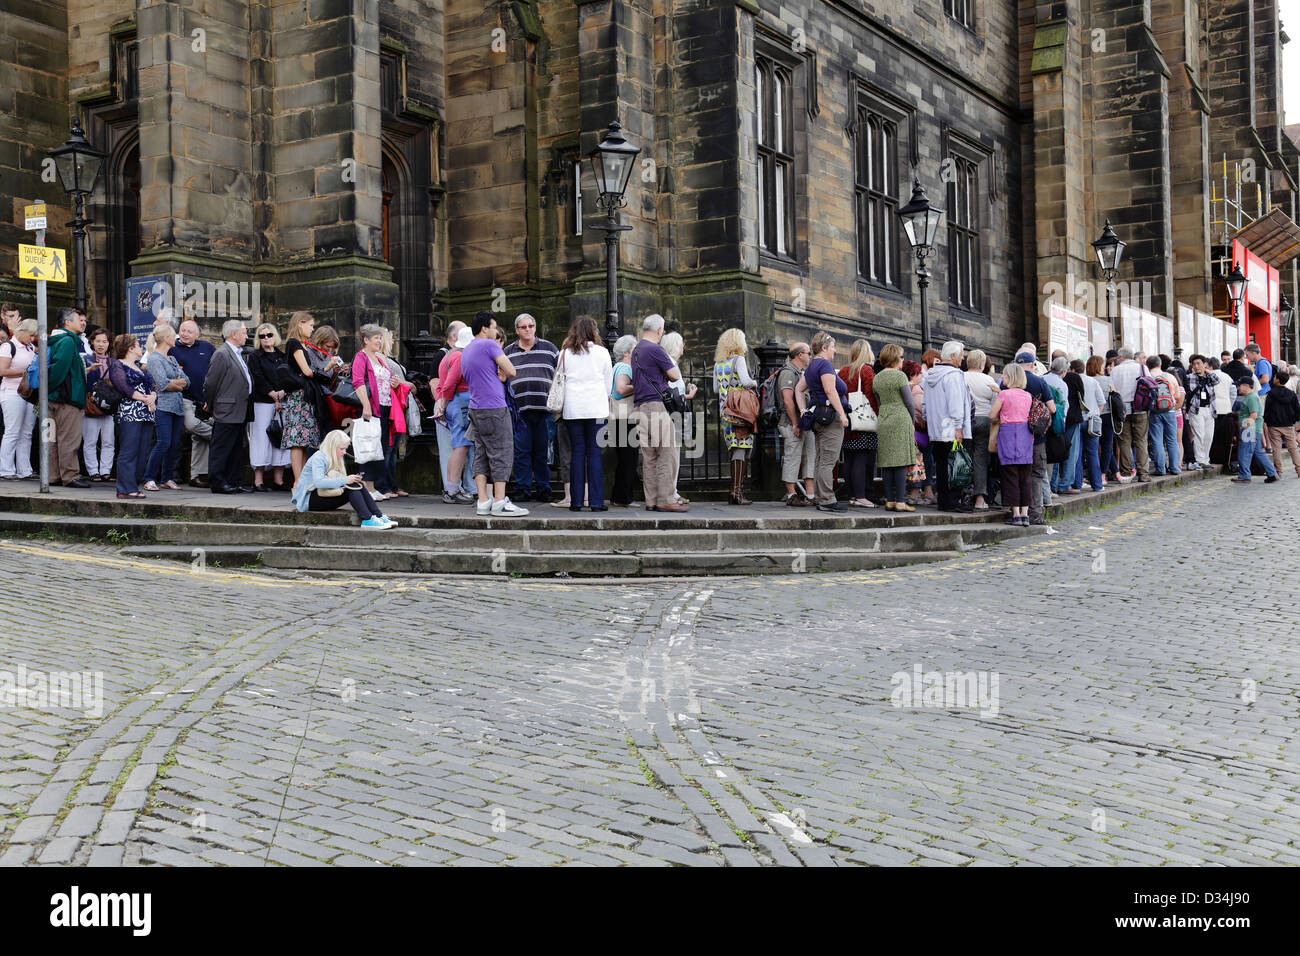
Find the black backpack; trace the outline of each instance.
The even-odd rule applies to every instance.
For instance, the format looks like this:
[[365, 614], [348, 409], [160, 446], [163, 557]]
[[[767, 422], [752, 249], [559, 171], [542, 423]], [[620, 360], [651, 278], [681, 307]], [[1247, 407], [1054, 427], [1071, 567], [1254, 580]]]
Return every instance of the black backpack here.
[[1108, 396], [1109, 411], [1114, 432], [1117, 436], [1121, 431], [1125, 417], [1124, 404], [1118, 392], [1112, 389]]
[[768, 377], [760, 387], [760, 404], [759, 425], [765, 428], [775, 428], [782, 419], [784, 412], [779, 396], [779, 390], [776, 386], [778, 377], [782, 370], [779, 369]]

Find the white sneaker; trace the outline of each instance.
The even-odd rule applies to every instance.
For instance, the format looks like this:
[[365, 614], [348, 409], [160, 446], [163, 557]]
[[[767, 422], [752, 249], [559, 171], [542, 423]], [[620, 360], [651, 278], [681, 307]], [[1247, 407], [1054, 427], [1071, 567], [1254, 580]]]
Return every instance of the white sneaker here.
[[499, 501], [493, 501], [491, 508], [491, 512], [492, 516], [523, 516], [529, 514], [529, 510], [518, 507], [507, 497]]
[[479, 516], [489, 516], [493, 510], [493, 504], [490, 499], [487, 501], [476, 501], [476, 514]]
[[1131, 476], [1122, 474], [1117, 476], [1119, 483], [1123, 484], [1131, 482], [1133, 480]]
[[389, 496], [377, 491], [371, 495], [372, 499], [377, 502], [386, 500]]
[[381, 521], [386, 522], [388, 528], [398, 527], [397, 526], [398, 523], [394, 520], [385, 515], [381, 514], [378, 516]]

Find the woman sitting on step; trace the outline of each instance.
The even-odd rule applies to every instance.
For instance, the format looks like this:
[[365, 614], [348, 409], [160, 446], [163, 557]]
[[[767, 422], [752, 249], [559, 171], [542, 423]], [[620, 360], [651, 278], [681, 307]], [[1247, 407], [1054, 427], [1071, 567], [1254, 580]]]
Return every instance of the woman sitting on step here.
[[336, 510], [345, 502], [349, 502], [360, 518], [362, 527], [382, 530], [395, 527], [396, 523], [382, 514], [359, 475], [348, 475], [342, 456], [350, 444], [350, 437], [341, 430], [329, 431], [321, 443], [320, 449], [305, 462], [300, 476], [293, 489], [293, 501], [299, 512], [311, 511], [315, 512]]

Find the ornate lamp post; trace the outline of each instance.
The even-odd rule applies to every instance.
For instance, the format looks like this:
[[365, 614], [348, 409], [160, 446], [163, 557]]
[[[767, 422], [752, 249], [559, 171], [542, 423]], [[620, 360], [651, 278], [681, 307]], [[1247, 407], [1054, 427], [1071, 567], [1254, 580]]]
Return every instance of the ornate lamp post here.
[[1107, 283], [1108, 318], [1114, 319], [1114, 302], [1115, 280], [1126, 244], [1116, 236], [1107, 217], [1102, 235], [1092, 245], [1096, 253], [1100, 270]]
[[627, 203], [624, 197], [640, 148], [628, 143], [622, 134], [620, 124], [616, 121], [610, 123], [601, 142], [588, 156], [599, 195], [596, 203], [606, 211], [606, 222], [600, 227], [606, 231], [607, 275], [605, 340], [609, 347], [622, 332], [622, 325], [618, 309], [617, 284], [618, 250], [618, 233], [633, 227], [619, 223], [619, 209]]
[[914, 177], [913, 192], [910, 201], [898, 210], [901, 224], [917, 260], [917, 276], [921, 300], [921, 347], [922, 353], [930, 348], [930, 342], [927, 295], [930, 273], [926, 266], [926, 260], [934, 251], [934, 244], [938, 227], [943, 217], [943, 210], [931, 205], [919, 181], [919, 177]]
[[1234, 261], [1232, 270], [1223, 277], [1225, 282], [1232, 307], [1232, 319], [1234, 325], [1238, 325], [1240, 321], [1241, 306], [1244, 298], [1247, 280], [1240, 268], [1239, 264]]
[[70, 137], [63, 146], [51, 150], [49, 155], [54, 161], [62, 185], [66, 192], [73, 197], [75, 212], [74, 220], [68, 224], [74, 228], [74, 251], [76, 268], [75, 307], [83, 313], [87, 307], [85, 272], [85, 251], [86, 227], [91, 221], [84, 218], [84, 202], [93, 190], [103, 163], [105, 153], [94, 148], [86, 139], [78, 117], [74, 121]]

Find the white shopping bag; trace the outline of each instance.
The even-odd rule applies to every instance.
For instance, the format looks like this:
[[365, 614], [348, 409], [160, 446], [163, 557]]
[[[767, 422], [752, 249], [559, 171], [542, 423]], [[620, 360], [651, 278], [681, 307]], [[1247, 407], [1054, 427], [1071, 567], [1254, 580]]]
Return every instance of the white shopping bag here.
[[353, 422], [352, 433], [353, 458], [359, 464], [380, 460], [384, 457], [381, 438], [381, 425], [378, 417], [373, 417], [368, 421], [360, 417]]

